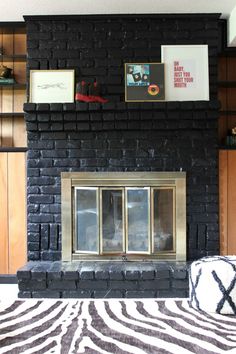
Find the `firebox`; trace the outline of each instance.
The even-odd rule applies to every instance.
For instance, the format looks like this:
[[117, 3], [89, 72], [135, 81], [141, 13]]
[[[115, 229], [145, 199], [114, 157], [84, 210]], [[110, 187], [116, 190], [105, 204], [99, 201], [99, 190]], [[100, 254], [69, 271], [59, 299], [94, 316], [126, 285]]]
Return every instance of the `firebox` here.
[[70, 173], [62, 172], [62, 261], [85, 260], [149, 260], [186, 260], [186, 172], [105, 172], [101, 173], [93, 172], [76, 172]]

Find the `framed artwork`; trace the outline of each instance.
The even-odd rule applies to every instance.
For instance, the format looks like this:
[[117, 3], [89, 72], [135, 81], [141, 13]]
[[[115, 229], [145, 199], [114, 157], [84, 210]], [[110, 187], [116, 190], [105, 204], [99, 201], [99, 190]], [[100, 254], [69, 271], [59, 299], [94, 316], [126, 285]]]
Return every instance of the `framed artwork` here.
[[165, 65], [165, 91], [166, 101], [179, 101], [202, 100], [209, 100], [209, 78], [208, 55], [208, 45], [163, 45], [161, 48], [161, 57], [162, 61]]
[[163, 101], [165, 98], [164, 72], [164, 64], [160, 63], [125, 63], [125, 102], [133, 102], [137, 101], [141, 102], [150, 101]]
[[74, 78], [75, 74], [74, 70], [30, 70], [30, 103], [74, 103]]

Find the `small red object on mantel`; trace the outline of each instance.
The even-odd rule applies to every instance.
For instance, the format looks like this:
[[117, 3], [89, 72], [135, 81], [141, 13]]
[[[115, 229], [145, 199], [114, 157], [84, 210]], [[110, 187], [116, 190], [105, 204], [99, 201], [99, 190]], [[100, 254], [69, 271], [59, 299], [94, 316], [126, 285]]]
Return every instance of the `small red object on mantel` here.
[[103, 98], [100, 94], [100, 86], [96, 81], [92, 83], [88, 83], [84, 81], [80, 81], [82, 82], [77, 83], [76, 87], [76, 91], [75, 100], [78, 101], [86, 102], [90, 102], [107, 103], [108, 101], [107, 99]]

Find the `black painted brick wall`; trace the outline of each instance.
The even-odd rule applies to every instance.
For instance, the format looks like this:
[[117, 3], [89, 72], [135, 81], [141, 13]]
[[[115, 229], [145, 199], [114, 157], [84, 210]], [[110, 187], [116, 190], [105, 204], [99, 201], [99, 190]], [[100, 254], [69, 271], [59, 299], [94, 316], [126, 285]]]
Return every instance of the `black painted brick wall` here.
[[[110, 16], [53, 17], [26, 17], [28, 53], [27, 69], [76, 69], [76, 78], [91, 81], [95, 79], [103, 85], [103, 95], [109, 98], [109, 103], [104, 105], [79, 103], [73, 104], [25, 104], [28, 139], [28, 260], [57, 261], [61, 256], [61, 244], [60, 175], [61, 171], [178, 171], [182, 169], [187, 172], [187, 184], [188, 260], [207, 255], [217, 254], [219, 249], [218, 220], [218, 164], [217, 133], [218, 103], [216, 99], [218, 27], [218, 15], [177, 16], [159, 15], [145, 16], [138, 15], [122, 16]], [[124, 102], [124, 62], [160, 62], [161, 44], [209, 44], [210, 101], [126, 104]]]

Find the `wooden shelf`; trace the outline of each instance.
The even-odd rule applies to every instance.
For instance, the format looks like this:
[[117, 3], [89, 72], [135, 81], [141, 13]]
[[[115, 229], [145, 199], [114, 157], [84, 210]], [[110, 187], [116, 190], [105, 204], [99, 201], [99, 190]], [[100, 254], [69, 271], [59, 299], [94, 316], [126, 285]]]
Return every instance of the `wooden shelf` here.
[[28, 148], [24, 147], [0, 147], [0, 152], [27, 152], [28, 150]]
[[236, 81], [219, 81], [218, 83], [218, 87], [227, 88], [236, 88]]
[[218, 147], [220, 148], [218, 149], [223, 150], [236, 150], [236, 146], [232, 146], [222, 145]]
[[0, 87], [3, 88], [7, 89], [11, 88], [18, 89], [24, 89], [26, 88], [26, 84], [14, 83], [16, 84], [1, 84], [0, 82]]
[[4, 55], [0, 55], [0, 60], [3, 61], [14, 61], [12, 62], [19, 61], [24, 61], [22, 62], [26, 61], [26, 57], [27, 59], [26, 55], [19, 55], [21, 54], [17, 55], [18, 54], [12, 55], [8, 55], [2, 54]]
[[8, 113], [10, 112], [6, 113], [1, 112], [0, 115], [0, 117], [13, 117], [11, 116], [18, 117], [22, 117], [24, 114], [24, 112], [17, 112], [13, 113], [15, 112]]
[[217, 55], [220, 57], [236, 57], [236, 51], [235, 47], [227, 47], [229, 48], [225, 48], [225, 50]]
[[228, 116], [232, 115], [236, 115], [236, 110], [226, 111], [228, 110], [221, 110], [220, 113], [222, 115], [230, 115]]

